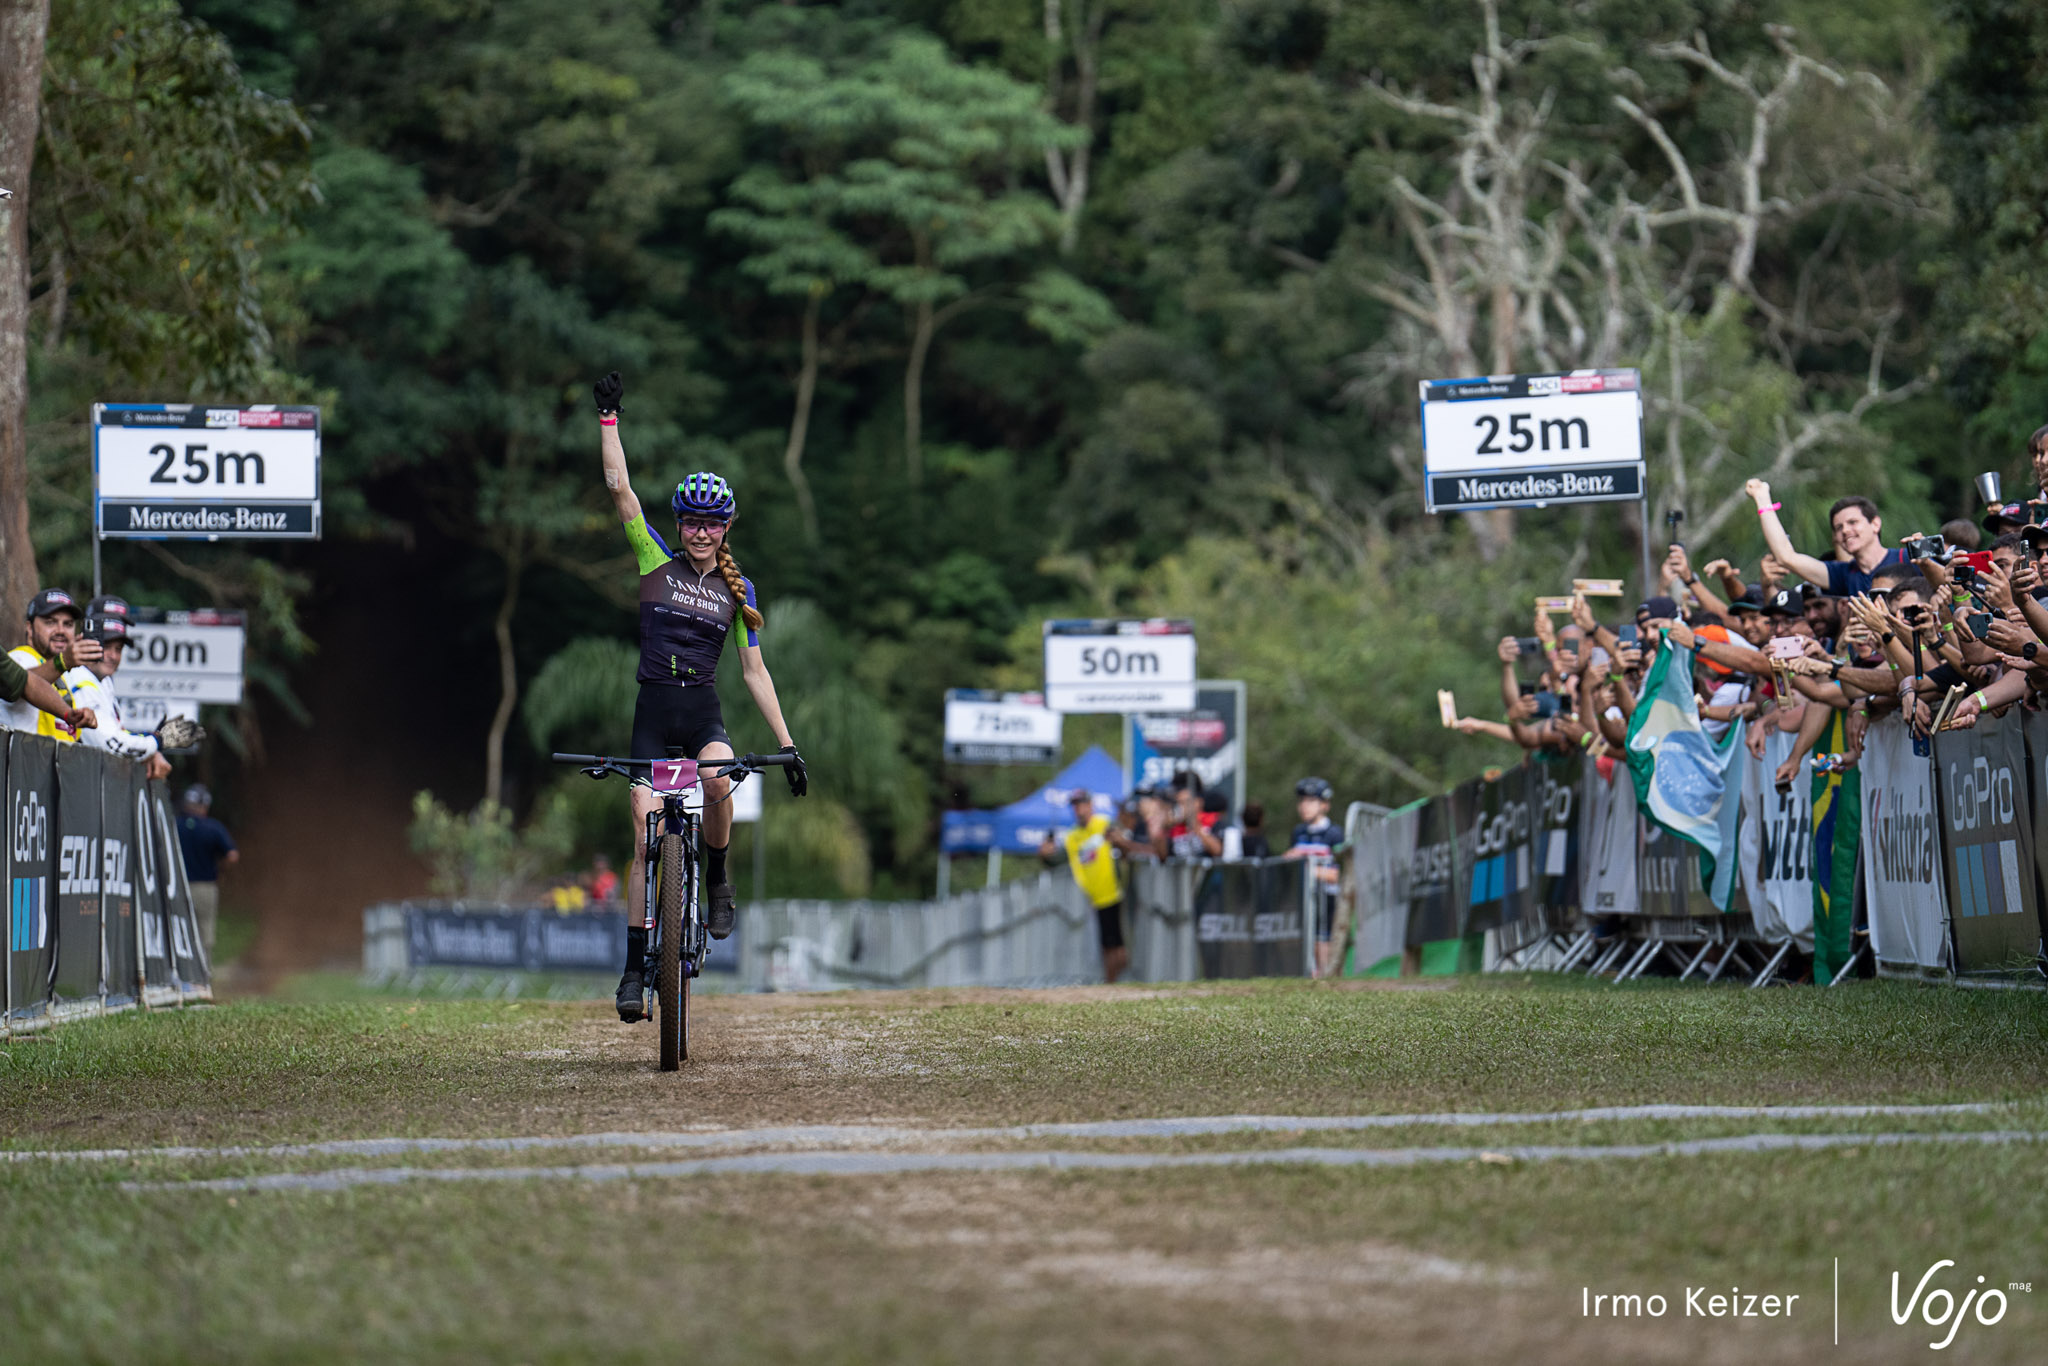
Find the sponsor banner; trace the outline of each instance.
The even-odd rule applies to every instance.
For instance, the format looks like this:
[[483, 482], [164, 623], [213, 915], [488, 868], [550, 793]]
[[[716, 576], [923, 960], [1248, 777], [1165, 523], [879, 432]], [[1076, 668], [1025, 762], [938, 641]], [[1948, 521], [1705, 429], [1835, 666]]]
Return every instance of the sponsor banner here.
[[2003, 717], [1984, 716], [1972, 729], [1939, 732], [1934, 741], [1936, 792], [1940, 803], [1944, 869], [1958, 972], [1998, 971], [2033, 961], [2040, 949], [2041, 931], [2036, 906], [2031, 813], [2027, 809], [2027, 766], [2021, 718], [2012, 712]]
[[1814, 844], [1812, 816], [1811, 784], [1804, 773], [1797, 774], [1784, 792], [1776, 788], [1773, 775], [1793, 751], [1796, 735], [1771, 727], [1765, 734], [1763, 758], [1760, 762], [1746, 754], [1741, 761], [1743, 817], [1738, 850], [1744, 895], [1758, 934], [1772, 942], [1791, 939], [1811, 953], [1813, 892], [1811, 878]]
[[1525, 763], [1523, 772], [1533, 825], [1529, 906], [1552, 912], [1572, 910], [1580, 905], [1580, 805], [1587, 765], [1582, 754], [1572, 753], [1554, 761]]
[[1468, 935], [1520, 922], [1537, 908], [1562, 909], [1577, 905], [1575, 831], [1582, 756], [1572, 754], [1557, 762], [1529, 762], [1491, 778], [1463, 786], [1452, 794], [1462, 824], [1458, 851], [1465, 890], [1466, 915], [1462, 933]]
[[1312, 866], [1306, 859], [1273, 859], [1212, 865], [1197, 872], [1193, 910], [1197, 951], [1203, 978], [1237, 978], [1303, 975], [1306, 966], [1304, 880]]
[[1178, 772], [1190, 769], [1201, 779], [1206, 792], [1222, 791], [1230, 796], [1232, 816], [1241, 811], [1245, 798], [1245, 772], [1243, 734], [1246, 688], [1242, 681], [1199, 681], [1192, 710], [1176, 713], [1138, 713], [1126, 717], [1126, 787], [1133, 789], [1142, 784], [1164, 785]]
[[1352, 862], [1355, 902], [1355, 939], [1351, 970], [1355, 974], [1397, 974], [1406, 937], [1411, 857], [1416, 845], [1417, 817], [1421, 804], [1416, 802], [1381, 819], [1366, 821], [1355, 842]]
[[147, 816], [137, 798], [146, 781], [141, 765], [105, 765], [103, 761], [96, 786], [103, 848], [100, 904], [106, 1004], [113, 1006], [131, 1004], [139, 996], [139, 936], [143, 918], [154, 895], [143, 876], [148, 859], [137, 836], [138, 820]]
[[1649, 822], [1643, 820], [1638, 861], [1638, 914], [1662, 918], [1713, 917], [1721, 914], [1701, 882], [1701, 855], [1697, 846]]
[[1043, 627], [1043, 639], [1046, 706], [1058, 713], [1186, 712], [1195, 706], [1196, 676], [1196, 644], [1192, 623], [1184, 620], [1047, 620]]
[[1432, 512], [1510, 506], [1607, 501], [1642, 497], [1644, 460], [1639, 376], [1633, 371], [1616, 370], [1423, 382], [1419, 391], [1424, 454], [1426, 509]]
[[103, 538], [200, 539], [241, 538], [317, 538], [320, 530], [321, 503], [320, 426], [316, 408], [271, 406], [208, 408], [200, 405], [96, 404], [93, 410], [96, 523]]
[[945, 696], [943, 745], [946, 762], [969, 764], [1058, 763], [1061, 752], [1063, 716], [1047, 708], [1041, 694], [1008, 693], [979, 689], [949, 689]]
[[56, 804], [55, 836], [57, 873], [52, 904], [53, 933], [56, 943], [53, 1002], [60, 1008], [83, 1001], [97, 1002], [101, 994], [101, 891], [117, 896], [129, 891], [122, 860], [125, 850], [107, 846], [101, 837], [100, 790], [104, 769], [102, 753], [79, 743], [59, 743], [55, 750]]
[[55, 762], [56, 740], [13, 731], [6, 736], [8, 754], [7, 773], [10, 1014], [18, 1018], [47, 1012], [56, 958], [54, 874], [58, 841]]
[[1452, 796], [1439, 796], [1424, 803], [1416, 814], [1414, 847], [1409, 857], [1408, 902], [1405, 947], [1416, 947], [1429, 942], [1457, 939], [1465, 914], [1465, 887], [1459, 882], [1458, 833]]
[[1633, 773], [1626, 764], [1596, 762], [1585, 765], [1582, 792], [1581, 844], [1584, 869], [1580, 906], [1587, 915], [1636, 915], [1639, 906], [1638, 861], [1640, 833]]
[[1862, 775], [1863, 811], [1861, 863], [1872, 950], [1879, 962], [1930, 969], [1946, 968], [1950, 962], [1946, 881], [1938, 831], [1941, 823], [1935, 798], [1933, 769], [1927, 758], [1914, 755], [1912, 737], [1900, 716], [1890, 715], [1868, 726], [1858, 767]]
[[[543, 908], [478, 909], [405, 905], [409, 965], [413, 967], [456, 967], [506, 971], [616, 973], [623, 958], [626, 927], [625, 910], [563, 913]], [[738, 971], [740, 931], [724, 941], [712, 941], [704, 970], [714, 972]]]

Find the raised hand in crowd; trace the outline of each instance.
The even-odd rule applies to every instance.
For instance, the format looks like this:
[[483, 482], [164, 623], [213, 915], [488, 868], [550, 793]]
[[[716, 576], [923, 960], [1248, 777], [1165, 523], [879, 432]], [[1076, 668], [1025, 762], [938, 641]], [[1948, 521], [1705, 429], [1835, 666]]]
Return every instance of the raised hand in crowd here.
[[1766, 596], [1776, 589], [1786, 576], [1787, 572], [1784, 565], [1772, 554], [1766, 553], [1760, 563], [1760, 583]]
[[1686, 550], [1682, 545], [1672, 544], [1658, 571], [1660, 592], [1672, 596], [1678, 596], [1672, 591], [1675, 584], [1691, 585], [1694, 580]]

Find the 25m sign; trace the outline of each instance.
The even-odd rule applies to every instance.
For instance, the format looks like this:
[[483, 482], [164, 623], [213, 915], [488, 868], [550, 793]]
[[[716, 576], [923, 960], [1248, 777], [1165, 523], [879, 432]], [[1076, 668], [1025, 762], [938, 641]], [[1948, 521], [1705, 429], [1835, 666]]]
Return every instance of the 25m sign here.
[[94, 449], [98, 528], [104, 538], [316, 538], [320, 522], [320, 427], [318, 410], [306, 406], [207, 407], [203, 405], [101, 404], [94, 408]]
[[1643, 452], [1639, 377], [1635, 371], [1617, 370], [1424, 382], [1420, 389], [1427, 509], [1431, 512], [1632, 499], [1641, 496]]

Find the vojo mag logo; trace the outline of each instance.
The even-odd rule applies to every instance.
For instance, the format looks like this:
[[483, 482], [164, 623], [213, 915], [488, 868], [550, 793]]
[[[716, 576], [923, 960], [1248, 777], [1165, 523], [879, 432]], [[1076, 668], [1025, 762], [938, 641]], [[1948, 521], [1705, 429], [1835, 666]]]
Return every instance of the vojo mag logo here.
[[1903, 1327], [1918, 1319], [1940, 1336], [1928, 1344], [1932, 1350], [1944, 1350], [1954, 1342], [1966, 1321], [1982, 1327], [1996, 1326], [2006, 1315], [2009, 1304], [2006, 1292], [2031, 1293], [2031, 1282], [2008, 1282], [2004, 1287], [1987, 1283], [1986, 1275], [1965, 1276], [1960, 1302], [1955, 1291], [1940, 1283], [1928, 1288], [1940, 1272], [1956, 1266], [1955, 1260], [1944, 1258], [1933, 1263], [1920, 1277], [1903, 1306], [1900, 1302], [1901, 1274], [1894, 1270], [1891, 1279], [1891, 1316], [1894, 1324]]
[[1967, 774], [1963, 774], [1956, 763], [1949, 764], [1950, 818], [1952, 831], [1973, 830], [1986, 823], [2011, 824], [2014, 819], [2014, 773], [2010, 767], [2002, 766], [1994, 770], [1986, 758], [1979, 756], [1973, 761]]

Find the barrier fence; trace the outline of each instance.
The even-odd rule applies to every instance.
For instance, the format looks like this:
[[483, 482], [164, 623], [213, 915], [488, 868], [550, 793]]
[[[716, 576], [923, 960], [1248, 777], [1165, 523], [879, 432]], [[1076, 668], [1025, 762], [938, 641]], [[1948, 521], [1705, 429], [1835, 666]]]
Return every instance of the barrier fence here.
[[[743, 906], [733, 938], [715, 942], [707, 973], [728, 972], [738, 990], [815, 990], [859, 987], [1042, 986], [1098, 982], [1102, 978], [1097, 916], [1064, 868], [991, 888], [920, 902], [774, 900]], [[1315, 889], [1303, 860], [1144, 862], [1126, 866], [1124, 930], [1131, 957], [1129, 979], [1143, 981], [1306, 974], [1312, 964]], [[624, 911], [562, 914], [548, 909], [464, 906], [451, 903], [389, 903], [365, 911], [365, 972], [384, 981], [436, 967], [508, 972], [617, 972], [623, 957]]]
[[146, 780], [143, 762], [44, 737], [9, 732], [1, 749], [8, 818], [5, 871], [10, 909], [3, 928], [6, 969], [0, 988], [0, 1032], [17, 1033], [82, 1016], [210, 999], [210, 971], [198, 936], [166, 784]]
[[2012, 713], [1937, 735], [1923, 757], [1896, 714], [1870, 725], [1858, 765], [1846, 775], [1816, 782], [1805, 769], [1780, 793], [1772, 778], [1794, 745], [1787, 733], [1768, 734], [1762, 761], [1741, 752], [1728, 791], [1741, 801], [1738, 890], [1731, 910], [1717, 909], [1702, 887], [1698, 851], [1642, 818], [1627, 765], [1572, 757], [1534, 759], [1393, 812], [1354, 819], [1351, 876], [1356, 908], [1354, 972], [1371, 976], [1487, 965], [1609, 971], [1626, 980], [1664, 963], [1684, 977], [1739, 973], [1759, 986], [1779, 976], [1793, 950], [1815, 955], [1821, 976], [1839, 980], [1867, 953], [1880, 973], [1962, 980], [2041, 975], [2048, 870], [2036, 855], [2048, 849], [2048, 716]]

